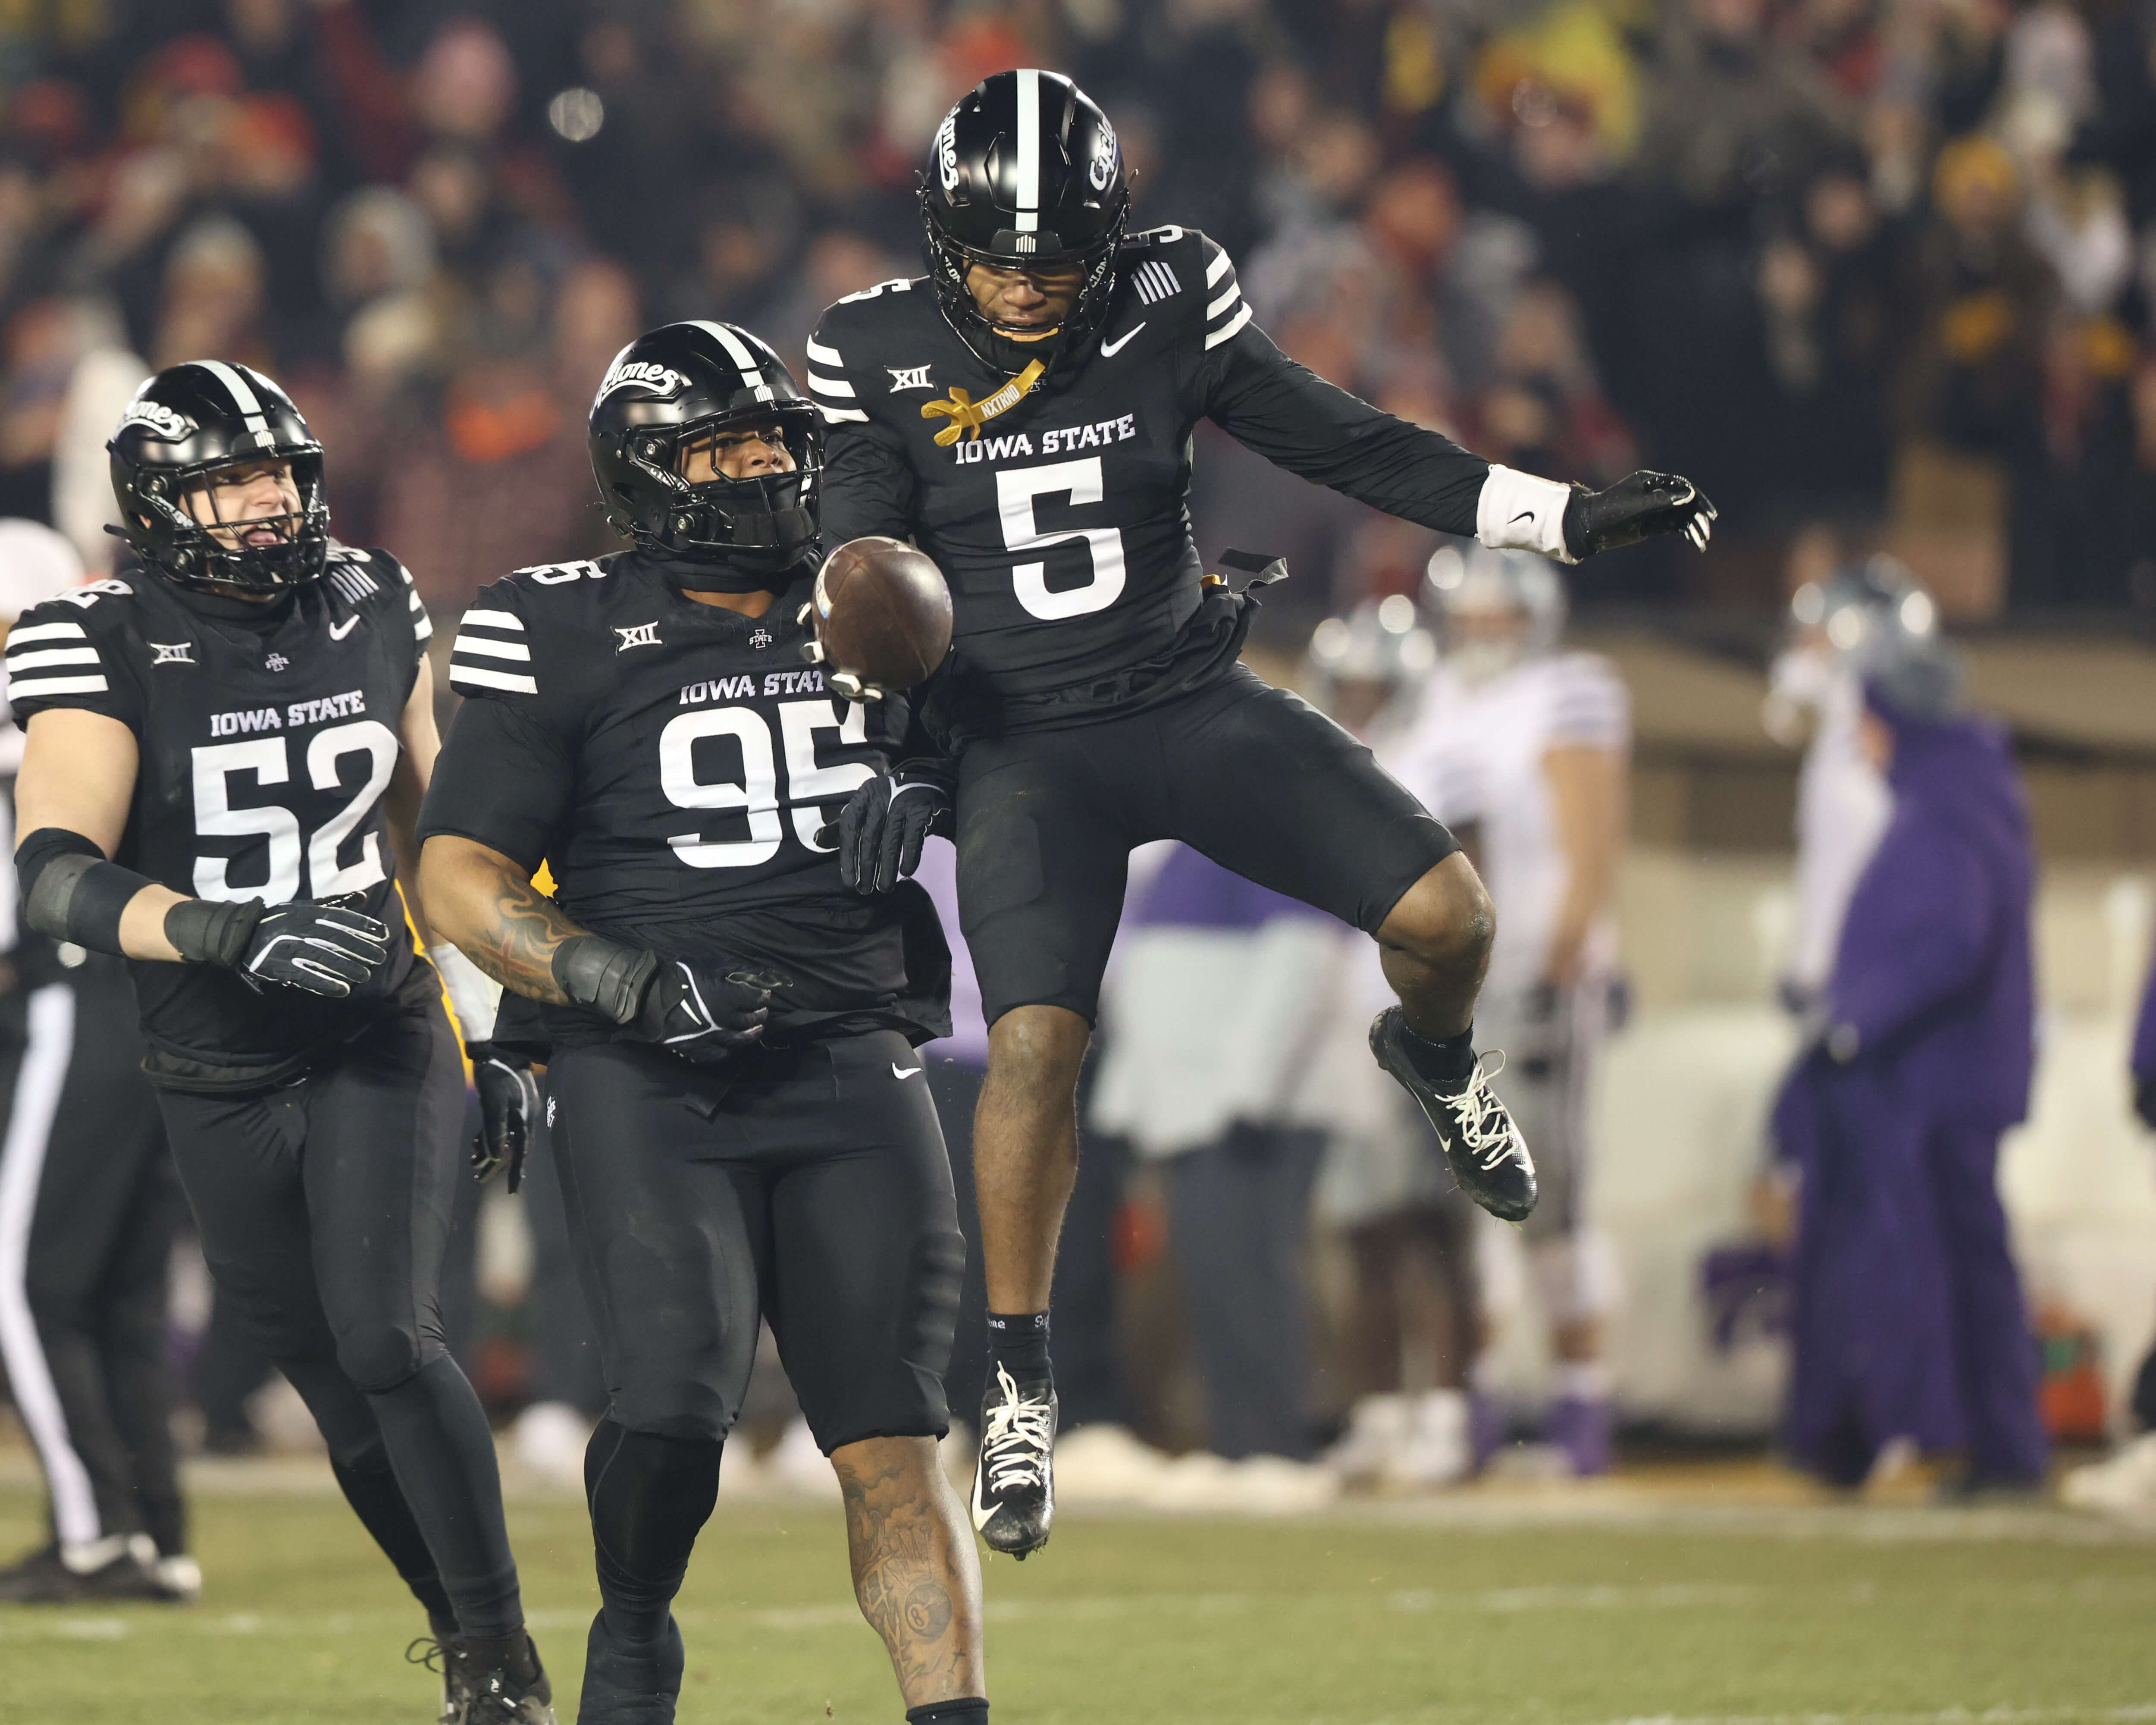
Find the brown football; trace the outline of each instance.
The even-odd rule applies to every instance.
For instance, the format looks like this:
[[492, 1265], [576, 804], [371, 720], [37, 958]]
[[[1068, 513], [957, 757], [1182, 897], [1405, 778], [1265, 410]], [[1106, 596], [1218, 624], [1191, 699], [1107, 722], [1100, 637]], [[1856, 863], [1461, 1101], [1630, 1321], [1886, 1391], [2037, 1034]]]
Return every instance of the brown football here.
[[952, 639], [952, 603], [946, 583], [934, 562], [921, 552], [893, 538], [870, 536], [851, 540], [838, 547], [825, 562], [815, 581], [813, 604], [814, 624], [828, 680], [836, 692], [856, 700], [906, 691], [922, 681], [942, 663]]

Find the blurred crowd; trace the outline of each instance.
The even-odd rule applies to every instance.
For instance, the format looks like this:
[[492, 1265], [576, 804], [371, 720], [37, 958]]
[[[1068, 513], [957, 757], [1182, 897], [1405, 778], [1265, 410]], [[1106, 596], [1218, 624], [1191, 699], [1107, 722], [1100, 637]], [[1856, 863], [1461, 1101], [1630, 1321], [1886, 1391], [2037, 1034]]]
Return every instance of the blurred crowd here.
[[[1599, 482], [1643, 460], [1693, 475], [1721, 506], [1727, 543], [1703, 564], [1636, 552], [1603, 576], [1601, 596], [1763, 601], [1779, 595], [1779, 545], [1804, 524], [1824, 524], [1849, 554], [1891, 544], [1923, 573], [1950, 613], [2156, 603], [2156, 352], [2147, 326], [2156, 223], [2156, 38], [2147, 8], [2109, 0], [17, 0], [0, 10], [0, 514], [51, 518], [95, 549], [95, 490], [69, 485], [69, 411], [92, 447], [127, 357], [153, 367], [209, 352], [261, 365], [289, 384], [333, 452], [332, 495], [341, 536], [392, 546], [449, 611], [506, 567], [583, 553], [602, 532], [583, 475], [578, 420], [604, 361], [640, 326], [679, 316], [746, 321], [796, 360], [818, 311], [838, 295], [916, 268], [913, 170], [944, 106], [989, 70], [1028, 62], [1067, 69], [1109, 108], [1136, 173], [1138, 222], [1200, 224], [1235, 253], [1262, 322], [1322, 374], [1520, 469]], [[1333, 599], [1411, 587], [1430, 546], [1334, 497], [1266, 485], [1224, 449], [1198, 501], [1205, 542], [1262, 526]]]

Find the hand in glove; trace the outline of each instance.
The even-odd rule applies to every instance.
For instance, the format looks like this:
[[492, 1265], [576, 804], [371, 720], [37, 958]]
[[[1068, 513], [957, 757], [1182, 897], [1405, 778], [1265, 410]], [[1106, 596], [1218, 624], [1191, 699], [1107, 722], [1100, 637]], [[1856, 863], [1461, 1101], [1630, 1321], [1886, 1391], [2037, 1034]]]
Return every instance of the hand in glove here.
[[1576, 486], [1566, 509], [1562, 526], [1567, 549], [1575, 560], [1604, 551], [1626, 547], [1657, 535], [1681, 532], [1698, 548], [1703, 550], [1718, 514], [1710, 501], [1686, 478], [1640, 470], [1599, 492]]
[[788, 979], [775, 973], [752, 971], [729, 961], [689, 960], [661, 957], [633, 1024], [637, 1038], [661, 1046], [695, 1064], [712, 1064], [759, 1041], [770, 1014], [769, 996]]
[[383, 922], [362, 911], [336, 903], [295, 902], [268, 907], [259, 900], [222, 902], [189, 899], [171, 907], [164, 925], [167, 937], [187, 962], [213, 963], [233, 969], [253, 988], [276, 983], [330, 999], [347, 997], [388, 961], [392, 932]]
[[483, 1183], [507, 1170], [507, 1189], [513, 1194], [520, 1189], [526, 1157], [541, 1108], [537, 1084], [528, 1061], [496, 1049], [490, 1042], [477, 1041], [467, 1045], [480, 1107], [480, 1125], [471, 1147], [470, 1159], [475, 1178]]
[[925, 839], [933, 831], [946, 831], [952, 803], [948, 792], [936, 781], [886, 773], [870, 780], [854, 791], [835, 823], [828, 824], [816, 834], [819, 845], [837, 844], [842, 882], [864, 896], [888, 893], [917, 869]]

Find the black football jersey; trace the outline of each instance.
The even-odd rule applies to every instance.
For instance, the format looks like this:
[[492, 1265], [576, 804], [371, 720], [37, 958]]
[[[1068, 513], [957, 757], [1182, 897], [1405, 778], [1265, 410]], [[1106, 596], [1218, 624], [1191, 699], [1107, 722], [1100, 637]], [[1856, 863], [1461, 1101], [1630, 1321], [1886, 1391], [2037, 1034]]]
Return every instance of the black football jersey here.
[[407, 571], [387, 552], [333, 547], [323, 578], [263, 604], [189, 590], [143, 568], [79, 588], [27, 611], [7, 638], [8, 697], [20, 725], [49, 707], [79, 707], [121, 721], [136, 734], [141, 757], [129, 822], [115, 860], [184, 895], [216, 901], [353, 901], [393, 928], [391, 958], [352, 998], [334, 1001], [280, 985], [257, 990], [223, 968], [144, 961], [131, 963], [154, 1081], [173, 1089], [221, 1090], [281, 1082], [392, 1003], [418, 1004], [434, 988], [430, 970], [416, 963], [395, 881], [382, 801], [401, 750], [399, 726], [431, 629]]
[[[857, 895], [840, 882], [835, 852], [815, 837], [853, 790], [896, 759], [909, 716], [902, 699], [856, 705], [834, 697], [802, 655], [811, 584], [805, 577], [760, 619], [691, 600], [665, 578], [664, 562], [630, 551], [598, 560], [522, 570], [485, 589], [462, 619], [451, 656], [451, 685], [467, 698], [453, 724], [423, 813], [422, 832], [470, 837], [533, 870], [547, 862], [560, 906], [582, 928], [681, 957], [735, 957], [788, 978], [773, 999], [773, 1042], [889, 1026], [925, 1034], [938, 1019], [934, 911], [917, 886], [881, 899]], [[551, 1040], [566, 1045], [610, 1035], [612, 1027], [571, 1008], [546, 1009]]]
[[1202, 567], [1188, 515], [1193, 428], [1206, 418], [1281, 466], [1388, 511], [1445, 531], [1471, 535], [1486, 463], [1436, 434], [1386, 415], [1286, 358], [1253, 322], [1227, 253], [1201, 232], [1168, 226], [1127, 240], [1101, 333], [1084, 352], [1058, 360], [1029, 396], [951, 442], [937, 437], [960, 423], [951, 408], [992, 400], [1009, 379], [988, 369], [947, 325], [926, 279], [886, 282], [830, 306], [808, 348], [808, 386], [826, 422], [829, 450], [822, 518], [829, 543], [871, 533], [912, 539], [940, 565], [953, 592], [959, 658], [1019, 716], [1096, 687], [1111, 702], [1128, 695], [1131, 668], [1168, 656], [1199, 605]]

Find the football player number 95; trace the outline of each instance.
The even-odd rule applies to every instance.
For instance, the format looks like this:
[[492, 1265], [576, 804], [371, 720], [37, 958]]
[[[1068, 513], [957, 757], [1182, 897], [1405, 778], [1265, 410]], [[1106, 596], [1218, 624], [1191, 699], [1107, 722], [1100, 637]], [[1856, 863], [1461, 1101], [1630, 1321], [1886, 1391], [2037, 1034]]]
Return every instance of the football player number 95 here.
[[1077, 529], [1045, 533], [1039, 530], [1034, 511], [1037, 497], [1066, 494], [1072, 506], [1101, 503], [1105, 495], [1102, 459], [1096, 457], [1034, 467], [998, 470], [996, 475], [998, 509], [1007, 548], [1014, 552], [1040, 551], [1063, 543], [1081, 540], [1089, 548], [1092, 567], [1091, 579], [1083, 586], [1052, 591], [1046, 586], [1046, 562], [1020, 562], [1013, 568], [1015, 595], [1029, 614], [1045, 620], [1059, 620], [1105, 609], [1121, 595], [1127, 578], [1121, 531], [1114, 528]]
[[234, 808], [230, 798], [233, 777], [247, 774], [261, 788], [290, 783], [289, 742], [283, 735], [193, 748], [192, 784], [196, 831], [200, 837], [266, 839], [269, 878], [258, 885], [238, 885], [228, 879], [231, 858], [199, 855], [194, 863], [193, 886], [198, 897], [230, 902], [259, 897], [273, 906], [289, 903], [300, 896], [303, 860], [308, 876], [308, 897], [317, 901], [368, 889], [386, 877], [377, 834], [365, 835], [355, 861], [340, 865], [338, 852], [388, 788], [399, 753], [398, 738], [386, 725], [371, 718], [320, 731], [306, 745], [303, 764], [309, 782], [316, 791], [339, 788], [346, 756], [367, 756], [366, 777], [347, 803], [311, 835], [303, 837], [298, 816], [280, 804]]
[[[790, 803], [796, 835], [803, 845], [818, 850], [814, 836], [825, 822], [821, 803], [845, 796], [874, 775], [870, 766], [859, 761], [825, 767], [817, 764], [817, 733], [834, 732], [838, 743], [859, 746], [865, 742], [865, 706], [824, 700], [783, 703], [777, 708], [779, 737], [777, 749], [767, 718], [753, 708], [738, 706], [702, 710], [678, 716], [662, 730], [660, 741], [661, 787], [670, 803], [682, 809], [744, 811], [748, 833], [746, 839], [708, 842], [700, 833], [670, 836], [668, 843], [682, 862], [696, 868], [756, 867], [776, 856], [784, 839], [779, 805]], [[696, 744], [721, 737], [738, 744], [741, 766], [739, 779], [702, 780], [696, 776]], [[780, 795], [778, 760], [783, 752], [788, 793]]]

